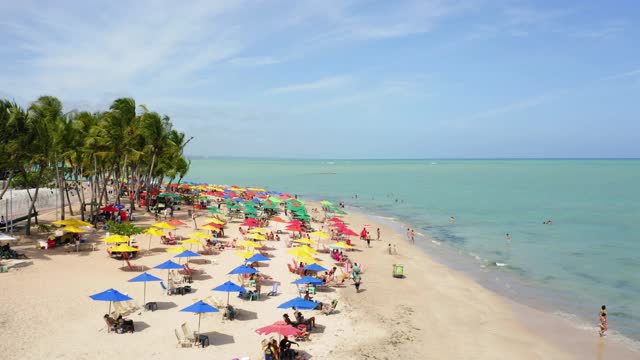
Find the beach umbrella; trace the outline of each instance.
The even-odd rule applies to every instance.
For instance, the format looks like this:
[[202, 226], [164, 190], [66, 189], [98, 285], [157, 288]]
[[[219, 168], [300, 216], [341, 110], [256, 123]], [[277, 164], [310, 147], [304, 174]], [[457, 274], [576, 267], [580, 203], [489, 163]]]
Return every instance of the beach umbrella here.
[[260, 244], [252, 241], [248, 241], [246, 240], [238, 243], [237, 245], [241, 247], [252, 248], [260, 248], [263, 246]]
[[192, 245], [197, 245], [201, 246], [203, 245], [201, 240], [195, 239], [191, 238], [193, 239], [189, 239], [180, 241], [181, 244], [187, 244], [191, 245], [190, 247], [190, 249]]
[[273, 324], [255, 330], [256, 333], [260, 335], [266, 335], [276, 333], [282, 336], [294, 336], [302, 334], [302, 330], [301, 330], [290, 325], [283, 321], [278, 321]]
[[331, 245], [330, 248], [335, 248], [350, 249], [354, 247], [350, 245], [345, 243], [346, 242], [338, 242], [338, 243]]
[[314, 245], [318, 243], [308, 238], [300, 238], [302, 239], [297, 239], [292, 242], [294, 242], [302, 244], [310, 245]]
[[220, 229], [211, 225], [205, 225], [198, 228], [201, 229], [208, 230], [216, 232], [220, 232]]
[[229, 304], [229, 294], [232, 292], [238, 292], [242, 293], [246, 291], [244, 287], [238, 285], [230, 281], [228, 281], [212, 289], [214, 291], [228, 292], [227, 303], [228, 306]]
[[145, 272], [127, 281], [132, 282], [144, 282], [143, 303], [143, 305], [146, 304], [146, 282], [153, 281], [161, 281], [161, 279], [152, 275], [151, 275], [146, 272]]
[[328, 206], [332, 206], [333, 204], [332, 202], [324, 200], [323, 199], [320, 203], [322, 204], [320, 205]]
[[301, 256], [298, 256], [297, 259], [302, 263], [309, 264], [318, 263], [319, 265], [320, 261], [319, 260], [309, 255], [305, 255]]
[[268, 229], [262, 228], [253, 228], [247, 231], [250, 233], [264, 233], [268, 232]]
[[113, 302], [118, 302], [132, 300], [130, 297], [112, 288], [105, 291], [89, 296], [95, 301], [109, 301], [109, 307], [108, 314], [110, 314], [111, 304]]
[[149, 239], [148, 250], [150, 250], [151, 240], [151, 236], [163, 236], [166, 234], [161, 230], [157, 228], [151, 227], [145, 230], [145, 234], [149, 234], [150, 235]]
[[101, 211], [106, 212], [118, 212], [119, 210], [119, 209], [111, 205], [100, 208]]
[[254, 233], [255, 234], [250, 234], [246, 235], [247, 238], [252, 239], [259, 241], [266, 241], [267, 239], [266, 237], [260, 234]]
[[139, 251], [139, 249], [125, 244], [120, 244], [120, 245], [110, 248], [110, 252], [135, 252]]
[[251, 251], [247, 250], [243, 251], [239, 251], [235, 253], [237, 255], [243, 258], [243, 259], [247, 259], [253, 256], [255, 254]]
[[358, 234], [352, 230], [347, 228], [343, 229], [338, 229], [338, 231], [345, 235], [350, 236], [357, 236]]
[[303, 246], [299, 247], [297, 247], [287, 250], [287, 253], [294, 256], [310, 256], [314, 254], [307, 250], [311, 248], [306, 248]]
[[216, 214], [220, 212], [219, 211], [218, 208], [214, 206], [210, 206], [208, 209], [208, 212], [212, 214]]
[[303, 270], [308, 271], [325, 271], [329, 270], [315, 263], [313, 263], [305, 266], [304, 266]]
[[115, 234], [104, 238], [103, 241], [106, 243], [125, 243], [129, 242], [130, 238], [129, 237], [117, 234]]
[[201, 232], [194, 232], [187, 235], [192, 238], [207, 239], [211, 237], [211, 236], [205, 233]]
[[285, 223], [288, 222], [280, 217], [277, 216], [270, 219], [270, 221], [272, 221], [281, 223]]
[[332, 237], [328, 234], [324, 232], [320, 231], [317, 231], [309, 233], [310, 236], [316, 236], [320, 238], [328, 238]]
[[197, 313], [199, 317], [198, 326], [198, 330], [197, 334], [201, 333], [200, 332], [201, 314], [204, 313], [208, 313], [219, 312], [219, 310], [201, 300], [179, 311], [186, 312], [188, 312]]
[[167, 261], [154, 267], [156, 269], [164, 269], [168, 270], [167, 275], [167, 282], [169, 278], [169, 270], [174, 269], [183, 269], [183, 266], [174, 262], [170, 260]]
[[173, 219], [169, 221], [168, 224], [175, 227], [182, 226], [186, 226], [187, 224], [177, 219]]
[[178, 254], [183, 252], [187, 250], [184, 246], [178, 245], [176, 246], [175, 246], [165, 249], [165, 251]]
[[333, 217], [328, 220], [328, 221], [340, 223], [343, 223], [343, 220], [339, 218], [335, 217]]
[[83, 233], [87, 231], [79, 228], [80, 227], [74, 226], [67, 226], [61, 229], [61, 230], [68, 233]]
[[263, 261], [268, 261], [272, 260], [270, 258], [258, 253], [259, 254], [255, 254], [245, 260], [249, 263]]
[[253, 227], [258, 226], [259, 223], [257, 219], [249, 218], [250, 219], [246, 219], [241, 225], [242, 226], [246, 226]]
[[85, 226], [93, 226], [92, 224], [75, 218], [70, 219], [54, 221], [52, 224], [62, 226], [74, 226], [78, 227]]
[[219, 225], [224, 225], [225, 223], [225, 222], [217, 218], [213, 217], [206, 220], [206, 223], [208, 223], [212, 222]]
[[225, 226], [212, 222], [211, 222], [204, 225], [209, 226], [216, 228], [217, 229], [221, 229]]
[[322, 285], [323, 283], [323, 281], [317, 278], [310, 276], [305, 276], [301, 278], [292, 282], [292, 284], [298, 284], [296, 285], [303, 284], [307, 284]]
[[306, 300], [300, 297], [297, 297], [293, 299], [279, 305], [278, 308], [282, 309], [295, 308], [299, 310], [310, 310], [314, 309], [319, 305], [315, 302]]
[[241, 274], [251, 274], [259, 272], [257, 270], [245, 265], [242, 265], [238, 267], [229, 272], [228, 275]]
[[176, 228], [175, 227], [171, 225], [166, 222], [159, 222], [152, 224], [153, 227], [165, 229], [171, 230]]
[[173, 257], [178, 258], [187, 258], [187, 262], [188, 262], [190, 257], [194, 257], [201, 256], [200, 254], [193, 252], [189, 250], [186, 250], [182, 252], [175, 256]]

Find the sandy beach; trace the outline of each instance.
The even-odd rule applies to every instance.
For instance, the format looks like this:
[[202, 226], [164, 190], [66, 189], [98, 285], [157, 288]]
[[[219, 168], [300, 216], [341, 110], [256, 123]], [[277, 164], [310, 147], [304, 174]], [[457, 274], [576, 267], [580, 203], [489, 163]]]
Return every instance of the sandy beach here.
[[[404, 240], [402, 236], [362, 215], [350, 214], [343, 218], [350, 227], [359, 230], [365, 223], [381, 230], [381, 241], [372, 241], [370, 249], [364, 241], [355, 240], [356, 249], [348, 255], [364, 267], [361, 291], [357, 294], [353, 284], [318, 292], [315, 299], [325, 302], [338, 299], [338, 312], [327, 316], [317, 311], [305, 311], [305, 317], [315, 316], [318, 327], [311, 335], [311, 341], [300, 343], [299, 348], [311, 359], [424, 359], [428, 358], [469, 359], [638, 359], [638, 354], [598, 338], [596, 332], [578, 331], [551, 316], [512, 302], [484, 288], [463, 275], [440, 264]], [[254, 330], [282, 319], [282, 314], [293, 311], [277, 309], [278, 305], [296, 296], [298, 288], [290, 283], [298, 277], [288, 272], [286, 264], [293, 258], [287, 254], [284, 241], [270, 243], [274, 257], [259, 270], [281, 284], [278, 296], [265, 296], [272, 282], [264, 283], [260, 300], [248, 302], [231, 295], [230, 303], [240, 310], [237, 321], [222, 320], [221, 312], [202, 316], [201, 333], [209, 336], [211, 346], [204, 348], [178, 348], [174, 330], [186, 321], [193, 330], [197, 327], [198, 316], [178, 310], [210, 295], [225, 300], [226, 293], [213, 292], [212, 288], [228, 280], [237, 282], [237, 277], [226, 274], [242, 262], [233, 249], [192, 261], [192, 266], [202, 271], [191, 284], [195, 292], [186, 295], [166, 296], [158, 283], [147, 283], [146, 299], [158, 303], [158, 311], [138, 311], [129, 316], [137, 330], [132, 334], [107, 333], [103, 318], [109, 303], [92, 301], [88, 296], [112, 287], [133, 297], [138, 304], [142, 303], [143, 284], [127, 282], [139, 273], [121, 270], [122, 263], [107, 256], [106, 245], [99, 241], [105, 231], [98, 231], [87, 236], [98, 245], [96, 251], [67, 252], [64, 248], [39, 250], [30, 244], [46, 235], [35, 235], [15, 247], [29, 256], [33, 263], [0, 275], [3, 287], [0, 322], [5, 330], [0, 350], [5, 359], [110, 359], [114, 358], [197, 359], [263, 359], [259, 342], [266, 337], [256, 334]], [[166, 252], [158, 237], [151, 237], [151, 250], [131, 262], [145, 267], [149, 273], [165, 279], [167, 272], [151, 268], [175, 256]], [[174, 215], [190, 225], [176, 230], [182, 236], [194, 230], [184, 207]], [[239, 238], [239, 219], [226, 225], [225, 232], [228, 239]], [[394, 263], [403, 263], [406, 277], [401, 279], [391, 277]], [[147, 227], [154, 219], [138, 209], [136, 223]], [[147, 249], [150, 235], [140, 235], [135, 238], [142, 249]], [[327, 254], [319, 254], [325, 267], [334, 266]], [[397, 248], [398, 254], [388, 254], [388, 243]], [[54, 213], [48, 212], [40, 218], [53, 220]], [[307, 202], [308, 209], [320, 206]], [[311, 223], [318, 230], [323, 224]]]

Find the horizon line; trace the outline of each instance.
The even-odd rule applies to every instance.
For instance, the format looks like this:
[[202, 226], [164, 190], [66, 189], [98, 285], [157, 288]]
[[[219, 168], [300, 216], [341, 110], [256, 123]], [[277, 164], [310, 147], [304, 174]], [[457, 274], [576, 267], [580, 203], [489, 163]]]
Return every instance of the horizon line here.
[[184, 155], [190, 160], [206, 160], [210, 159], [233, 160], [314, 160], [337, 161], [368, 161], [391, 160], [399, 161], [404, 160], [490, 160], [640, 160], [640, 157], [436, 157], [430, 158], [428, 157], [422, 158], [339, 158], [301, 157], [280, 157], [226, 156], [198, 155]]

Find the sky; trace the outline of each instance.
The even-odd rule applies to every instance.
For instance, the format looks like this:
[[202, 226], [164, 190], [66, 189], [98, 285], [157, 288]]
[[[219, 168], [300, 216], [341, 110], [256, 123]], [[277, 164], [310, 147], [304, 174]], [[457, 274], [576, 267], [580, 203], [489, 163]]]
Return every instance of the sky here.
[[294, 1], [228, 0], [192, 1], [0, 1], [0, 98], [13, 99], [24, 106], [42, 95], [55, 95], [65, 103], [65, 110], [104, 110], [118, 97], [134, 97], [138, 103], [169, 116], [176, 127], [194, 138], [185, 151], [189, 155], [214, 156], [307, 158], [401, 158], [640, 157], [640, 1], [491, 1], [475, 0], [371, 1], [349, 0]]

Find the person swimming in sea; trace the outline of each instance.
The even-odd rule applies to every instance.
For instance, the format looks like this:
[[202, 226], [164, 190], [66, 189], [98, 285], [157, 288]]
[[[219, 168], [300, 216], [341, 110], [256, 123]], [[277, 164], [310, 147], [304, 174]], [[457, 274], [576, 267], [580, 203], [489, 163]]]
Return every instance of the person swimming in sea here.
[[543, 223], [543, 224], [548, 225], [549, 225], [553, 224], [552, 220], [548, 220], [544, 222]]
[[455, 222], [455, 218], [456, 217], [452, 216], [450, 218], [450, 223], [454, 223]]
[[506, 238], [509, 242], [511, 239], [511, 237], [509, 233], [506, 233]]
[[599, 333], [600, 337], [601, 337], [605, 336], [605, 332], [608, 330], [607, 319], [607, 315], [606, 306], [604, 305], [603, 304], [599, 313], [599, 320], [600, 322], [599, 327], [600, 329]]

